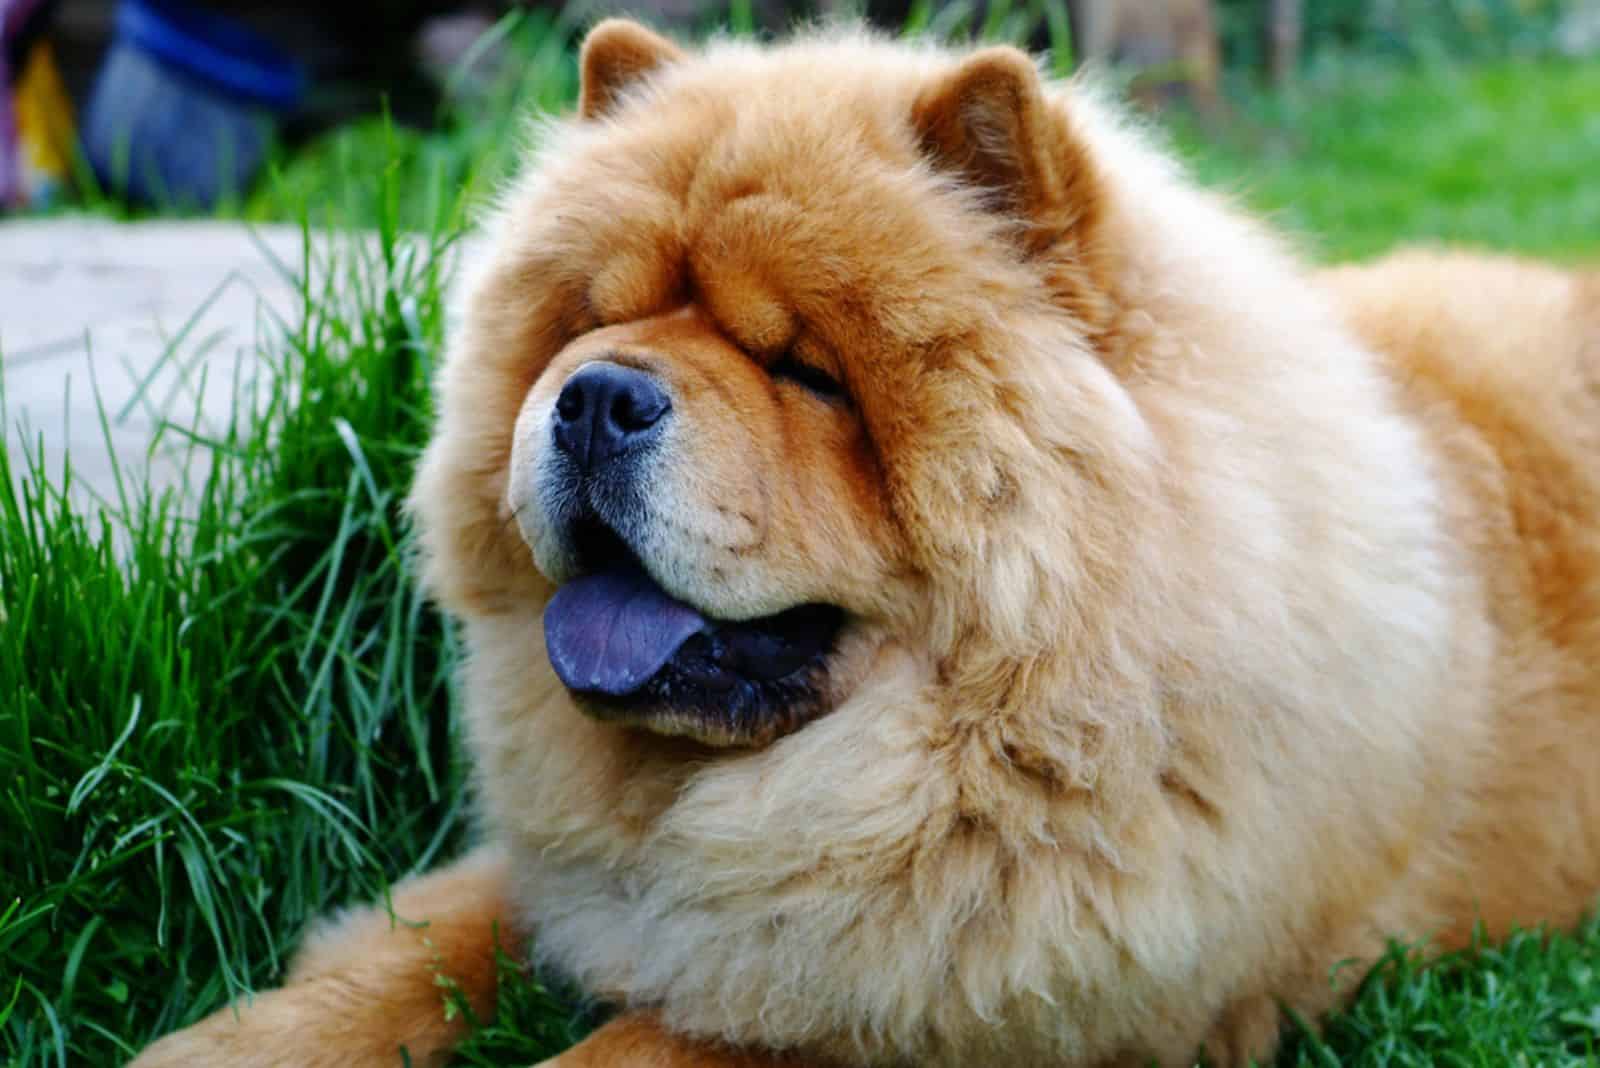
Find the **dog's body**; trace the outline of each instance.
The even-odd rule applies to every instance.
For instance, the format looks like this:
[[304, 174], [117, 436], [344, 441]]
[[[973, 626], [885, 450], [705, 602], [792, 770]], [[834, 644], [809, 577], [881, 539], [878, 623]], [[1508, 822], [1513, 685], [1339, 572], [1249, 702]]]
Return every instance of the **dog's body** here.
[[[434, 592], [461, 618], [470, 655], [463, 686], [491, 847], [398, 893], [395, 912], [433, 924], [422, 934], [362, 913], [317, 932], [287, 987], [154, 1046], [144, 1064], [388, 1064], [404, 1042], [417, 1064], [442, 1057], [460, 1025], [433, 1011], [441, 969], [484, 1008], [493, 1003], [493, 930], [627, 1011], [561, 1065], [1184, 1064], [1201, 1046], [1224, 1064], [1271, 1052], [1283, 1003], [1312, 1018], [1331, 1008], [1390, 934], [1461, 945], [1476, 924], [1573, 923], [1600, 892], [1600, 281], [1512, 260], [1422, 254], [1312, 275], [1222, 202], [1198, 191], [1091, 99], [1041, 87], [1024, 57], [1005, 49], [954, 57], [842, 36], [690, 57], [633, 25], [606, 23], [585, 45], [583, 105], [499, 212], [441, 383], [441, 423], [414, 492]], [[701, 635], [602, 650], [589, 632], [620, 620]], [[577, 533], [602, 525], [620, 557], [596, 562]], [[773, 642], [805, 651], [778, 678]]]

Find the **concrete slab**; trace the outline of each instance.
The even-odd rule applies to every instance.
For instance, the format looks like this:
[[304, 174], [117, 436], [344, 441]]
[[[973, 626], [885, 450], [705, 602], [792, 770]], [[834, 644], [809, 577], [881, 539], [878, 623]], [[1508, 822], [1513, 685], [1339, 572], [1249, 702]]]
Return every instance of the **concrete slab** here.
[[258, 352], [276, 345], [285, 323], [295, 322], [300, 310], [296, 278], [304, 258], [302, 234], [293, 226], [248, 227], [222, 222], [148, 222], [128, 224], [89, 218], [52, 218], [0, 222], [0, 355], [4, 372], [6, 440], [15, 468], [21, 467], [21, 447], [42, 454], [53, 478], [68, 453], [79, 491], [115, 500], [113, 453], [125, 470], [146, 471], [158, 487], [172, 484], [181, 475], [176, 448], [149, 450], [163, 419], [211, 433], [221, 432], [233, 416], [234, 384], [248, 383], [257, 371]]
[[[328, 283], [347, 284], [357, 258], [376, 267], [376, 236], [313, 234], [309, 258], [303, 233], [295, 225], [248, 226], [232, 222], [156, 221], [127, 223], [84, 217], [0, 221], [0, 367], [4, 392], [4, 442], [18, 476], [25, 469], [24, 456], [42, 457], [50, 483], [60, 486], [63, 458], [69, 456], [75, 498], [116, 503], [116, 471], [164, 490], [204, 475], [175, 426], [217, 438], [237, 419], [249, 420], [236, 404], [267, 371], [266, 358], [283, 353], [284, 332], [299, 328], [304, 313], [300, 278], [309, 272], [308, 288], [321, 300], [349, 296]], [[443, 268], [448, 273], [478, 242], [471, 238], [454, 243]]]
[[[43, 458], [52, 483], [59, 485], [63, 456], [70, 456], [75, 491], [84, 500], [114, 501], [117, 465], [159, 489], [178, 484], [183, 470], [185, 436], [159, 430], [165, 423], [219, 436], [236, 416], [235, 397], [246, 396], [263, 369], [262, 354], [280, 352], [284, 330], [296, 328], [303, 313], [299, 279], [306, 271], [305, 238], [294, 225], [254, 227], [225, 222], [156, 221], [125, 224], [91, 217], [0, 221], [0, 348], [5, 396], [5, 443], [19, 472], [24, 451]], [[310, 287], [320, 295], [329, 261], [346, 265], [367, 237], [317, 235], [311, 240]]]

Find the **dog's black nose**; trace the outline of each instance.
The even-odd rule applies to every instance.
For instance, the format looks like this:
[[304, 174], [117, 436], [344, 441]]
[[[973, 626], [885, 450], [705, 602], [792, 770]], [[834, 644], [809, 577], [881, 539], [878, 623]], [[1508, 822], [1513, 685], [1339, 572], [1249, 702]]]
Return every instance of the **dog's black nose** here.
[[670, 399], [656, 377], [646, 372], [605, 361], [588, 364], [571, 376], [564, 386], [556, 402], [553, 433], [556, 446], [572, 458], [584, 472], [592, 471], [608, 460], [650, 440], [671, 407]]

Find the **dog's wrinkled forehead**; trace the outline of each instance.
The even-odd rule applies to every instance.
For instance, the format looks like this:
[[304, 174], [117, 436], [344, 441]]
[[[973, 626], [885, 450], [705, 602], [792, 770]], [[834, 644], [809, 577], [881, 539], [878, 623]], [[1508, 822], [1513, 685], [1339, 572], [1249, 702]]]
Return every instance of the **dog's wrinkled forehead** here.
[[[698, 303], [723, 326], [735, 329], [739, 346], [755, 353], [780, 351], [804, 325], [836, 335], [820, 340], [839, 349], [852, 347], [846, 334], [896, 327], [910, 307], [919, 306], [915, 344], [942, 328], [928, 321], [942, 289], [972, 291], [962, 277], [980, 273], [983, 250], [973, 249], [970, 219], [955, 221], [961, 206], [941, 195], [940, 183], [919, 171], [913, 153], [879, 153], [866, 138], [829, 137], [797, 117], [792, 138], [753, 137], [742, 116], [711, 108], [703, 124], [673, 123], [665, 99], [659, 109], [642, 107], [622, 121], [628, 132], [587, 145], [584, 154], [555, 163], [549, 190], [562, 210], [549, 214], [550, 247], [561, 248], [566, 269], [583, 273], [584, 299], [598, 326], [656, 316], [687, 303]], [[658, 110], [669, 118], [659, 126], [650, 120]]]
[[[701, 262], [682, 265], [690, 272], [710, 261], [729, 269], [755, 258], [776, 260], [810, 285], [795, 285], [797, 300], [813, 289], [829, 301], [848, 288], [860, 298], [881, 298], [884, 282], [897, 289], [895, 274], [914, 274], [932, 257], [959, 264], [974, 232], [968, 201], [952, 195], [949, 177], [932, 173], [913, 119], [918, 89], [929, 76], [919, 68], [868, 79], [825, 49], [830, 62], [822, 67], [806, 52], [748, 53], [723, 50], [714, 55], [672, 59], [648, 75], [627, 67], [634, 80], [600, 94], [611, 102], [605, 110], [556, 127], [540, 152], [537, 181], [545, 219], [574, 254], [602, 254], [621, 271], [675, 251], [682, 259], [697, 252]], [[585, 68], [586, 80], [606, 77]]]

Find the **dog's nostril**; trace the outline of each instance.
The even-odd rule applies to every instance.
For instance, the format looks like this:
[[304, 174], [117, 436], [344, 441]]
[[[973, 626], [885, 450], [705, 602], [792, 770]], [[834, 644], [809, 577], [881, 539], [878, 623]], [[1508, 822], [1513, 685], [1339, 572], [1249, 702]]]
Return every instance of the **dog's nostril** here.
[[578, 418], [582, 414], [584, 406], [584, 399], [580, 391], [564, 389], [557, 399], [556, 410], [558, 417], [564, 421], [571, 421]]
[[665, 394], [651, 383], [647, 388], [625, 388], [617, 393], [613, 400], [611, 418], [623, 432], [647, 429], [659, 420], [670, 406]]
[[587, 471], [644, 442], [671, 408], [671, 401], [659, 380], [648, 372], [603, 361], [586, 365], [568, 379], [556, 401], [553, 432], [556, 445]]

